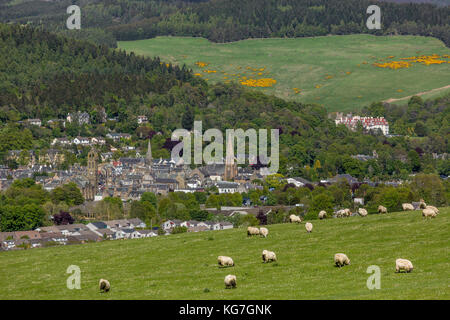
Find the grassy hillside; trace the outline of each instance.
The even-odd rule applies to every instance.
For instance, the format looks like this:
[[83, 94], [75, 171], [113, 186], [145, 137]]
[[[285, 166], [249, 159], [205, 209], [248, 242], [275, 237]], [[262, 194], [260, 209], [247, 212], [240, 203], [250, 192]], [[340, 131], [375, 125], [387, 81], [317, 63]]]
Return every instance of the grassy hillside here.
[[[160, 56], [163, 60], [182, 65], [186, 64], [203, 78], [213, 82], [222, 81], [245, 81], [249, 79], [272, 79], [277, 81], [272, 87], [256, 88], [270, 94], [274, 94], [282, 98], [295, 100], [303, 102], [323, 104], [329, 111], [358, 109], [375, 101], [380, 101], [392, 98], [400, 98], [449, 85], [448, 75], [450, 71], [450, 63], [445, 63], [438, 65], [426, 65], [415, 63], [409, 68], [395, 70], [373, 66], [374, 62], [396, 61], [407, 57], [432, 54], [449, 55], [450, 51], [442, 42], [434, 38], [406, 36], [378, 37], [367, 35], [352, 35], [289, 39], [255, 39], [223, 44], [213, 43], [201, 38], [162, 37], [146, 40], [119, 42], [120, 48], [140, 54], [155, 56]], [[208, 63], [203, 67], [195, 64], [198, 62]], [[445, 62], [450, 62], [450, 58], [445, 58]], [[442, 95], [450, 90], [443, 90]]]
[[[450, 208], [445, 208], [434, 220], [424, 220], [419, 211], [336, 219], [313, 221], [314, 229], [310, 235], [306, 233], [304, 225], [285, 224], [268, 226], [270, 233], [268, 238], [248, 238], [244, 229], [175, 235], [150, 239], [128, 240], [0, 253], [0, 264], [2, 268], [0, 275], [0, 299], [450, 299], [450, 280], [448, 236], [450, 229]], [[70, 290], [66, 289], [67, 267], [72, 264], [79, 265], [82, 273], [81, 290]], [[366, 271], [369, 265], [378, 265], [381, 269], [381, 290], [368, 290], [365, 284], [369, 275]], [[415, 268], [411, 274], [395, 274], [395, 259], [400, 257], [411, 260]], [[340, 269], [333, 266], [333, 255], [338, 252], [345, 252], [351, 260], [351, 265]], [[218, 255], [229, 255], [235, 260], [235, 267], [223, 269], [218, 268], [216, 260]], [[261, 261], [262, 249], [275, 250], [279, 262], [264, 265]], [[226, 274], [237, 274], [238, 288], [231, 290], [224, 290], [223, 279]], [[106, 294], [98, 293], [97, 286], [99, 278], [109, 279], [113, 290]]]

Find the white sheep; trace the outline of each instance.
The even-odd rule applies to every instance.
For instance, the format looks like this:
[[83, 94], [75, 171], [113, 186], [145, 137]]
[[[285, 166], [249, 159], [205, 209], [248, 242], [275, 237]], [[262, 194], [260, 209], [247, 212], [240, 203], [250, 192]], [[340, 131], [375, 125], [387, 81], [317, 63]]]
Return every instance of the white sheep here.
[[276, 254], [274, 252], [266, 250], [263, 250], [262, 254], [262, 258], [263, 262], [266, 262], [277, 261]]
[[341, 267], [345, 265], [350, 265], [350, 259], [343, 253], [336, 253], [334, 257], [335, 264], [337, 267]]
[[247, 229], [247, 234], [248, 236], [259, 235], [259, 230], [258, 228], [249, 226]]
[[227, 275], [224, 280], [225, 285], [226, 289], [231, 288], [236, 288], [237, 283], [236, 276], [234, 275]]
[[323, 210], [319, 212], [318, 217], [318, 218], [322, 220], [322, 219], [326, 218], [326, 211]]
[[99, 287], [100, 291], [104, 292], [108, 292], [110, 289], [110, 285], [109, 281], [104, 279], [100, 279], [99, 282]]
[[362, 217], [364, 217], [368, 215], [368, 214], [367, 210], [363, 208], [359, 208], [358, 211], [359, 215]]
[[400, 258], [396, 260], [396, 272], [399, 272], [403, 270], [409, 273], [410, 272], [413, 270], [413, 266], [411, 262], [412, 261], [410, 261], [406, 259], [400, 259]]
[[433, 218], [436, 217], [437, 214], [436, 213], [433, 209], [423, 209], [422, 213], [423, 217], [427, 218], [429, 217]]
[[312, 223], [308, 222], [305, 224], [306, 231], [309, 233], [312, 232], [313, 227]]
[[412, 204], [408, 203], [403, 203], [402, 206], [403, 211], [408, 211], [408, 210], [412, 211], [414, 210], [414, 206]]
[[428, 205], [427, 205], [425, 209], [430, 209], [432, 210], [437, 214], [435, 215], [439, 214], [439, 209], [434, 206]]
[[234, 262], [233, 259], [227, 256], [218, 256], [218, 265], [220, 266], [227, 267], [234, 266]]
[[292, 214], [289, 217], [289, 221], [292, 223], [301, 223], [301, 218], [299, 216]]
[[352, 215], [352, 213], [350, 209], [346, 208], [345, 210], [344, 208], [344, 216], [348, 217]]
[[261, 236], [266, 238], [269, 232], [267, 228], [263, 227], [262, 226], [259, 230], [259, 233]]
[[336, 212], [336, 217], [339, 218], [343, 217], [345, 214], [345, 210], [343, 209], [339, 210]]
[[378, 213], [387, 213], [387, 208], [381, 205], [379, 205], [378, 208]]

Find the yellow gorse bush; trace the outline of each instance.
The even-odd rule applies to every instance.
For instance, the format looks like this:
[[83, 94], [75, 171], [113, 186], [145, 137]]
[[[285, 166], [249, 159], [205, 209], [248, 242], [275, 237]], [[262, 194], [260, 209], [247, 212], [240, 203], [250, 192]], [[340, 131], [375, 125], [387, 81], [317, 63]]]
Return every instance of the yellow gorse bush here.
[[[414, 63], [420, 63], [424, 65], [430, 65], [437, 64], [439, 65], [445, 63], [450, 63], [441, 59], [445, 58], [449, 58], [449, 55], [444, 55], [440, 56], [436, 54], [431, 55], [414, 56], [412, 57], [400, 58], [401, 61], [394, 61], [383, 63], [374, 63], [373, 65], [377, 67], [384, 68], [389, 68], [394, 70], [402, 68], [409, 68]], [[382, 59], [379, 60], [382, 61]]]
[[202, 68], [207, 66], [210, 64], [205, 62], [199, 61], [195, 63], [198, 67]]
[[270, 78], [265, 78], [261, 79], [250, 79], [243, 81], [240, 82], [241, 84], [242, 85], [250, 87], [271, 87], [277, 83], [278, 82], [274, 79]]

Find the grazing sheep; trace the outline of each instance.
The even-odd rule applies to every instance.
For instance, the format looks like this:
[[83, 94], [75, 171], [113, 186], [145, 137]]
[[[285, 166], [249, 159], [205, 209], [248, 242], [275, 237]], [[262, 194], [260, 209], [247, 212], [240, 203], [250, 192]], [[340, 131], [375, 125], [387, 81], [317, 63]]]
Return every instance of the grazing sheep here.
[[406, 259], [400, 259], [400, 258], [396, 260], [396, 272], [399, 272], [403, 270], [407, 272], [408, 273], [412, 271], [413, 270], [413, 266], [411, 262], [412, 261], [410, 261]]
[[232, 288], [236, 288], [237, 280], [235, 275], [227, 275], [224, 280], [226, 290], [227, 289]]
[[277, 261], [276, 254], [274, 252], [266, 250], [263, 250], [262, 255], [262, 259], [264, 263], [266, 262]]
[[345, 265], [350, 265], [350, 259], [345, 254], [341, 253], [336, 253], [334, 257], [335, 264], [337, 267], [341, 267]]
[[250, 225], [247, 229], [247, 234], [248, 236], [259, 235], [259, 229], [255, 227], [250, 227]]
[[344, 208], [344, 216], [348, 217], [352, 215], [352, 213], [350, 209], [346, 208], [345, 210]]
[[427, 205], [426, 204], [423, 199], [420, 199], [419, 206], [420, 209], [425, 209]]
[[402, 206], [403, 211], [408, 211], [408, 210], [412, 211], [414, 210], [414, 206], [412, 204], [408, 203], [403, 203]]
[[435, 207], [430, 205], [427, 205], [425, 209], [429, 209], [433, 210], [436, 214], [436, 215], [440, 213], [439, 212], [438, 208]]
[[345, 214], [345, 210], [343, 209], [339, 210], [336, 212], [336, 217], [339, 218], [343, 217]]
[[261, 236], [266, 238], [269, 232], [267, 228], [263, 227], [262, 226], [259, 230], [259, 233]]
[[218, 265], [224, 267], [229, 267], [234, 266], [234, 262], [233, 259], [227, 256], [218, 256]]
[[326, 218], [326, 211], [323, 210], [319, 212], [318, 217], [318, 218], [322, 220], [322, 219]]
[[387, 213], [387, 208], [381, 205], [379, 205], [378, 208], [378, 213]]
[[358, 211], [359, 215], [362, 217], [364, 217], [368, 215], [368, 214], [367, 210], [363, 208], [359, 208]]
[[436, 217], [437, 214], [436, 213], [433, 209], [424, 209], [422, 212], [423, 217], [427, 218], [429, 217], [433, 218]]
[[289, 217], [289, 221], [292, 223], [301, 223], [301, 218], [298, 216], [291, 214]]
[[108, 292], [110, 289], [110, 285], [109, 281], [104, 279], [100, 279], [99, 282], [99, 287], [100, 291], [104, 292]]
[[313, 227], [312, 223], [308, 222], [305, 224], [306, 231], [309, 233], [312, 232]]

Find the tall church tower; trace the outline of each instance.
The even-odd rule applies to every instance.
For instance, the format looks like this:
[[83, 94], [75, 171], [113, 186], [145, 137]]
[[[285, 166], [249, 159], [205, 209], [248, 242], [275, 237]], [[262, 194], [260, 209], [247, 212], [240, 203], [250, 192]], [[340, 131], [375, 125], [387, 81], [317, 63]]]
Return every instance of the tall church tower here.
[[224, 180], [227, 181], [232, 181], [237, 175], [237, 165], [235, 162], [233, 146], [232, 139], [235, 139], [230, 135], [227, 139], [226, 157], [225, 162]]
[[151, 140], [149, 137], [148, 145], [147, 154], [146, 152], [145, 162], [146, 164], [151, 166], [152, 164], [152, 155], [151, 144]]
[[85, 188], [85, 199], [89, 201], [93, 201], [97, 192], [98, 182], [98, 165], [97, 161], [98, 157], [96, 150], [92, 147], [89, 153], [88, 152], [87, 164], [88, 166], [87, 171], [87, 175], [88, 183]]

